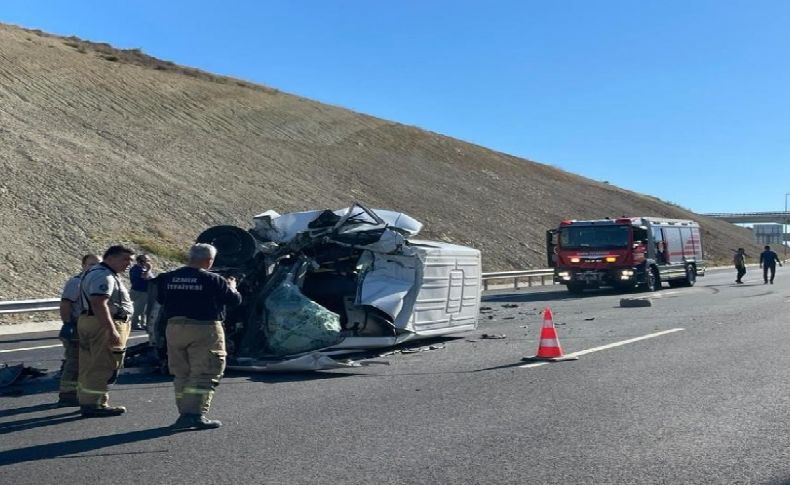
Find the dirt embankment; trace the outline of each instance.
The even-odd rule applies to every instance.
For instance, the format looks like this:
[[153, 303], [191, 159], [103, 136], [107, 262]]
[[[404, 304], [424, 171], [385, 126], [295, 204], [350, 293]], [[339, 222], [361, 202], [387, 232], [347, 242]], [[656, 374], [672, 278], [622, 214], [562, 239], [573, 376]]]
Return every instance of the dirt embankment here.
[[248, 227], [252, 216], [267, 209], [287, 211], [346, 206], [355, 199], [374, 207], [390, 208], [410, 214], [426, 224], [422, 236], [470, 245], [483, 250], [486, 271], [545, 266], [544, 232], [562, 219], [628, 215], [650, 215], [701, 220], [710, 258], [728, 261], [733, 247], [745, 246], [754, 254], [758, 253], [748, 231], [726, 223], [705, 219], [655, 199], [434, 133], [285, 94], [269, 88], [178, 66], [140, 53], [0, 24], [0, 221], [0, 299], [56, 296], [66, 276], [77, 270], [80, 254], [101, 251], [109, 244], [123, 241], [172, 260], [207, 225], [232, 224]]

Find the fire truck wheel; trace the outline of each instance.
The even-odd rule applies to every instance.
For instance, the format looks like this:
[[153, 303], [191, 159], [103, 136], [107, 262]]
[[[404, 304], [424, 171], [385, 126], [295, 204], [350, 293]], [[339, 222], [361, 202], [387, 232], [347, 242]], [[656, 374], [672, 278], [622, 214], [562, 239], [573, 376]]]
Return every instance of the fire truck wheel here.
[[690, 287], [694, 286], [696, 281], [696, 268], [692, 265], [687, 265], [686, 268], [686, 277], [683, 282], [683, 286]]
[[567, 285], [567, 289], [569, 293], [574, 294], [580, 294], [584, 291], [585, 285], [576, 283], [568, 283]]
[[661, 288], [661, 283], [657, 272], [655, 268], [650, 268], [645, 277], [645, 290], [652, 292], [657, 291]]

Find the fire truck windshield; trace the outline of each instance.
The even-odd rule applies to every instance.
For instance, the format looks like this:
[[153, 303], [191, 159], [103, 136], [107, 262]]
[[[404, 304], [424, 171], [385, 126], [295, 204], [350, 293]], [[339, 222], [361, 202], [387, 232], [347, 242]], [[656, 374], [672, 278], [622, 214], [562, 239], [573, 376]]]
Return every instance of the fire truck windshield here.
[[593, 226], [575, 225], [560, 228], [560, 247], [567, 249], [610, 249], [627, 247], [629, 242], [629, 226], [621, 225], [597, 225]]

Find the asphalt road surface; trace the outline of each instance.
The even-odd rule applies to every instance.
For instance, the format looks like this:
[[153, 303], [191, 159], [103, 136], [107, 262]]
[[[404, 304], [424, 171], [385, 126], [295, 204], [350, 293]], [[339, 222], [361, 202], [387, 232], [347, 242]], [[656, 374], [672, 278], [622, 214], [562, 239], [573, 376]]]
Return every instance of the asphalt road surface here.
[[[790, 395], [786, 384], [790, 378], [790, 271], [780, 267], [775, 285], [763, 285], [757, 269], [749, 271], [745, 285], [734, 285], [731, 271], [711, 272], [692, 288], [668, 289], [651, 295], [652, 307], [619, 308], [621, 295], [601, 290], [572, 298], [558, 286], [485, 295], [480, 330], [443, 342], [437, 349], [379, 356], [356, 368], [300, 374], [229, 374], [222, 382], [210, 414], [225, 424], [218, 430], [173, 432], [167, 427], [176, 419], [170, 378], [129, 371], [111, 391], [111, 402], [128, 406], [128, 414], [116, 418], [83, 420], [73, 409], [54, 409], [56, 382], [53, 375], [30, 381], [18, 397], [0, 397], [0, 482], [4, 484], [95, 483], [237, 483], [241, 484], [588, 483], [790, 483]], [[18, 361], [56, 370], [61, 354], [51, 332], [0, 337], [0, 362]], [[536, 352], [542, 308], [550, 305], [564, 352], [579, 354], [579, 360], [535, 366], [520, 360]], [[483, 333], [507, 338], [482, 339]]]

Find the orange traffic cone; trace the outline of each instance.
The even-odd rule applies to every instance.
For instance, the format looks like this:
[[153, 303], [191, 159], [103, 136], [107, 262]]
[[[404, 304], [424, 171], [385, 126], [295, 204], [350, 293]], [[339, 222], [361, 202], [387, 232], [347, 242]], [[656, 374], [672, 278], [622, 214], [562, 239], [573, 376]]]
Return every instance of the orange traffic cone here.
[[559, 361], [570, 360], [578, 360], [578, 357], [574, 357], [564, 356], [562, 349], [557, 336], [556, 329], [553, 322], [552, 310], [548, 307], [543, 311], [543, 324], [541, 330], [538, 350], [536, 356], [524, 358], [523, 360]]

